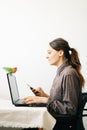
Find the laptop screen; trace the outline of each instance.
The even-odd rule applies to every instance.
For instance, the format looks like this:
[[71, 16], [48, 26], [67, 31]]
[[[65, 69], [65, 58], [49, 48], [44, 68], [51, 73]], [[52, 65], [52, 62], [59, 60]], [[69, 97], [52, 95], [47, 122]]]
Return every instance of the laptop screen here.
[[15, 75], [9, 73], [8, 75], [7, 73], [7, 77], [10, 91], [11, 97], [13, 102], [17, 101], [19, 99], [19, 95], [18, 88]]

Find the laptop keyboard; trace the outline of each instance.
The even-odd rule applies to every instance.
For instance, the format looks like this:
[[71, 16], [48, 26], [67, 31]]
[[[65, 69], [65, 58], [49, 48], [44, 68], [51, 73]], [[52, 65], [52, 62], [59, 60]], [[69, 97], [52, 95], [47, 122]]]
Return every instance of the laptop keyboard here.
[[18, 100], [14, 102], [17, 104], [23, 104], [24, 99], [23, 101], [23, 99], [18, 99]]
[[45, 103], [37, 103], [25, 104], [22, 102], [25, 100], [22, 99], [20, 99], [16, 101], [15, 104], [17, 106], [22, 106], [35, 107], [46, 107], [47, 104]]

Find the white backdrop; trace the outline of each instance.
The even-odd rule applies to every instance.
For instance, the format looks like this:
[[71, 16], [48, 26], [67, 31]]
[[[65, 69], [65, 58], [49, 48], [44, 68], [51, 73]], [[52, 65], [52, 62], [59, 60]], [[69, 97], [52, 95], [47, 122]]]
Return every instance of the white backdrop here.
[[[26, 96], [30, 94], [32, 94], [28, 87], [27, 87], [26, 83], [28, 83], [34, 87], [43, 86], [44, 90], [49, 93], [53, 79], [55, 75], [56, 68], [49, 65], [49, 64], [45, 57], [48, 45], [49, 42], [54, 39], [59, 37], [63, 37], [65, 39], [69, 42], [70, 46], [75, 48], [79, 51], [80, 59], [81, 57], [82, 68], [82, 72], [84, 75], [87, 83], [87, 52], [86, 48], [87, 38], [87, 0], [0, 0], [0, 97], [9, 98], [8, 84], [7, 83], [6, 74], [2, 67], [6, 66], [15, 67], [15, 65], [18, 69], [15, 75], [17, 79], [18, 85], [20, 92], [20, 96]], [[84, 92], [85, 91], [87, 91], [87, 88], [85, 84]]]

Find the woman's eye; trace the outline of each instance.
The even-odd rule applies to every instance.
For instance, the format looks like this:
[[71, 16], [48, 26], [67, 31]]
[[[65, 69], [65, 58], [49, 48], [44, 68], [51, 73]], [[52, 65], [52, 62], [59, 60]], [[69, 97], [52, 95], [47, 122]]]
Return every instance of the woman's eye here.
[[48, 52], [48, 54], [51, 54], [51, 52]]

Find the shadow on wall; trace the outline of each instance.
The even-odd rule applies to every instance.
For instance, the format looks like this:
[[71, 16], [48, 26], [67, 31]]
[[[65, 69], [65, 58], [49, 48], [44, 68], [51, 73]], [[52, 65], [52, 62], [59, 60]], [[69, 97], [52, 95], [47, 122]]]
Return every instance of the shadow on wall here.
[[21, 130], [21, 128], [10, 128], [0, 127], [0, 130]]

